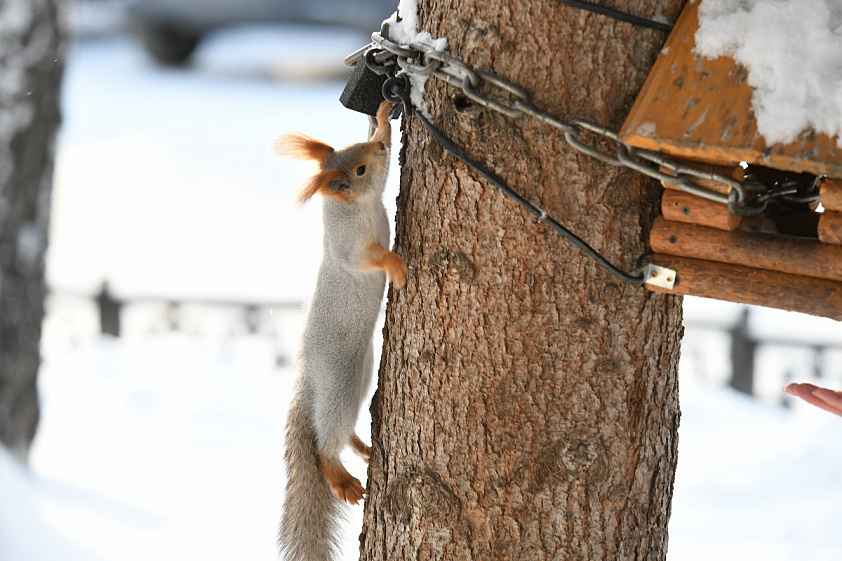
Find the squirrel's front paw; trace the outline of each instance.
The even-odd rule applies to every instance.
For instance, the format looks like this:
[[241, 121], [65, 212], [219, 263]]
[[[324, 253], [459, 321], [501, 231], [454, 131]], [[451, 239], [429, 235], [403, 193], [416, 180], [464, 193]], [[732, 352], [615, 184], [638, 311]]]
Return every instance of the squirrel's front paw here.
[[394, 288], [399, 289], [403, 287], [406, 283], [406, 277], [408, 273], [408, 268], [404, 260], [395, 254], [391, 254], [394, 256], [394, 260], [386, 270], [388, 277]]
[[389, 280], [395, 288], [402, 288], [406, 283], [406, 278], [408, 271], [408, 267], [402, 258], [393, 252], [381, 246], [378, 242], [374, 241], [369, 244], [366, 248], [370, 256], [363, 262], [364, 266], [374, 269], [381, 269], [386, 272]]

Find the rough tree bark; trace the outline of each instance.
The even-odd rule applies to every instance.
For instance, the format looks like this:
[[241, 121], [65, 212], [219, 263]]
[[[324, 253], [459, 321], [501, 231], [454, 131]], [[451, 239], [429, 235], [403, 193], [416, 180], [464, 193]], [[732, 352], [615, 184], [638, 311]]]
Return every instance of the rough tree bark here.
[[[391, 292], [378, 390], [372, 405], [374, 454], [370, 464], [361, 552], [365, 560], [442, 559], [656, 560], [665, 559], [679, 420], [677, 369], [681, 328], [681, 300], [621, 284], [441, 149], [415, 119], [406, 123], [395, 244], [411, 269], [406, 289]], [[618, 129], [667, 35], [570, 8], [552, 0], [427, 0], [419, 3], [420, 28], [449, 39], [449, 51], [477, 68], [493, 71], [533, 92], [535, 104], [562, 118], [583, 117]], [[570, 149], [559, 132], [527, 119], [514, 121], [475, 105], [438, 80], [427, 83], [427, 100], [438, 127], [614, 262], [629, 270], [645, 249], [646, 232], [658, 210], [658, 186], [634, 173], [602, 164]], [[615, 0], [606, 4], [640, 15], [677, 17], [680, 0]]]
[[21, 459], [25, 459], [36, 429], [39, 414], [36, 379], [40, 361], [39, 346], [45, 290], [44, 271], [53, 165], [53, 147], [59, 120], [59, 88], [62, 71], [63, 38], [58, 7], [60, 0], [6, 0], [0, 4], [0, 151], [0, 441]]

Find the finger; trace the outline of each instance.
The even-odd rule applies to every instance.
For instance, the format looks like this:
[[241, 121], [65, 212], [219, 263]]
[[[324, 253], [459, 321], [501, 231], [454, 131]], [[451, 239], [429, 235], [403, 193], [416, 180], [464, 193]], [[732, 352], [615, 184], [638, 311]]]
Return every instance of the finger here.
[[808, 403], [824, 410], [838, 415], [842, 415], [842, 396], [837, 392], [829, 390], [807, 383], [794, 383], [786, 386], [784, 391], [807, 402]]
[[812, 391], [812, 395], [826, 405], [825, 409], [838, 415], [842, 415], [842, 393], [837, 391], [819, 387]]
[[813, 391], [819, 388], [813, 384], [805, 383], [791, 383], [783, 388], [783, 391], [791, 395], [804, 399], [811, 397]]

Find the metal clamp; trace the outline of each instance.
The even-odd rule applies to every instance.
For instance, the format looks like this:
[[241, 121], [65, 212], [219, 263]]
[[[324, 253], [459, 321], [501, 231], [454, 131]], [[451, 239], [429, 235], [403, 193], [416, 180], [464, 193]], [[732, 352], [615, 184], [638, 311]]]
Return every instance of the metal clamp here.
[[677, 274], [675, 270], [649, 263], [643, 267], [644, 283], [650, 285], [669, 290], [673, 290], [675, 284], [677, 280]]

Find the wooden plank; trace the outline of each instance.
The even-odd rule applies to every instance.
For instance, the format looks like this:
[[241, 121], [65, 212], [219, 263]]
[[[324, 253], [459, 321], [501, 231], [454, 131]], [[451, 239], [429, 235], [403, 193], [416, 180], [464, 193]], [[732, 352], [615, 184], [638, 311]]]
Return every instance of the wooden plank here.
[[680, 222], [707, 226], [723, 230], [732, 231], [741, 223], [741, 216], [732, 214], [726, 205], [698, 197], [681, 191], [665, 190], [662, 197], [661, 206], [663, 217], [670, 221]]
[[[740, 181], [744, 179], [743, 169], [736, 164], [728, 166], [716, 165], [704, 162], [682, 160], [678, 160], [679, 163], [704, 171], [712, 172], [723, 176], [732, 178]], [[720, 194], [728, 195], [731, 189], [728, 185], [718, 182], [699, 177], [694, 177], [690, 180], [696, 185], [705, 188]], [[680, 190], [678, 186], [672, 183], [662, 181], [661, 184], [665, 189]], [[660, 168], [660, 172], [669, 173], [666, 168]]]
[[823, 182], [820, 188], [820, 200], [823, 207], [827, 210], [842, 211], [842, 179], [838, 179], [826, 178]]
[[741, 161], [796, 172], [805, 172], [842, 178], [842, 151], [836, 144], [836, 138], [806, 130], [793, 143], [768, 145], [758, 133], [752, 110], [751, 89], [747, 82], [747, 70], [736, 64], [729, 56], [709, 60], [695, 53], [695, 33], [698, 28], [698, 0], [689, 0], [681, 14], [620, 132], [621, 140], [631, 146], [658, 151], [674, 156], [726, 165]]
[[842, 212], [830, 211], [825, 211], [820, 215], [818, 226], [818, 239], [825, 244], [833, 244], [838, 246], [842, 246]]
[[822, 243], [814, 239], [783, 236], [759, 232], [739, 231], [729, 232], [697, 225], [671, 222], [659, 217], [654, 221], [650, 236], [650, 246], [654, 252], [698, 259], [728, 263], [793, 274], [838, 281], [842, 281], [842, 247]]
[[674, 269], [678, 275], [673, 290], [646, 285], [653, 292], [696, 296], [795, 311], [842, 321], [842, 283], [834, 281], [753, 268], [737, 265], [692, 259], [669, 255], [656, 254], [650, 261], [654, 264]]

